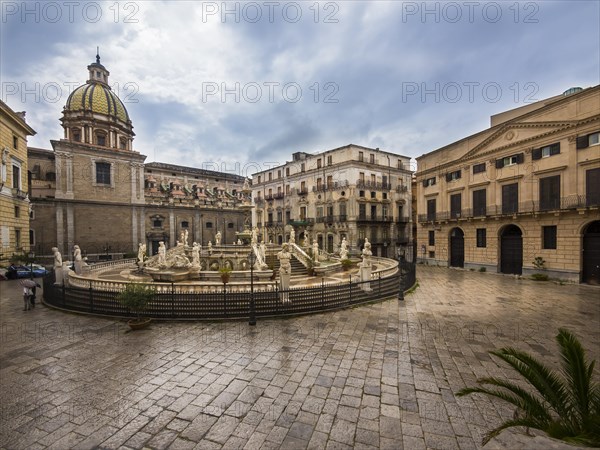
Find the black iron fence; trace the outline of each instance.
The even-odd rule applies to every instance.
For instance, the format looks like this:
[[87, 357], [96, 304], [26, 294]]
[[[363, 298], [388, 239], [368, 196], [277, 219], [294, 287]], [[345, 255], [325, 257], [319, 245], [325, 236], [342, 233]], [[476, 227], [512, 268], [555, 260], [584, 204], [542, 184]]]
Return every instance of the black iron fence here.
[[[244, 319], [249, 317], [252, 299], [254, 303], [256, 317], [288, 316], [339, 309], [361, 304], [380, 301], [398, 296], [400, 289], [406, 291], [414, 285], [416, 280], [416, 264], [404, 261], [400, 264], [401, 272], [389, 277], [372, 279], [368, 282], [359, 282], [357, 276], [351, 277], [347, 283], [331, 284], [323, 282], [313, 286], [280, 290], [275, 283], [271, 291], [240, 292], [231, 290], [227, 287], [215, 287], [214, 292], [190, 293], [178, 289], [177, 285], [172, 284], [170, 292], [156, 293], [143, 315], [148, 317], [160, 319]], [[50, 273], [44, 280], [44, 303], [67, 310], [108, 316], [127, 317], [135, 317], [134, 313], [126, 308], [117, 299], [118, 292], [101, 291], [54, 284], [54, 274]]]

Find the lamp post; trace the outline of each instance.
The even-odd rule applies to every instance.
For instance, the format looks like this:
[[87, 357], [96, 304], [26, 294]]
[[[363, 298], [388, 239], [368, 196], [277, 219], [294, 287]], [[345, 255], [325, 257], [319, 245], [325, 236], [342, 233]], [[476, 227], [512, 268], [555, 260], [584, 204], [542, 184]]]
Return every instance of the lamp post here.
[[403, 250], [399, 247], [397, 247], [397, 255], [399, 272], [400, 276], [399, 285], [398, 300], [400, 301], [404, 301], [404, 291], [403, 274], [402, 270], [403, 264], [402, 265], [403, 255]]
[[34, 278], [33, 271], [33, 261], [35, 256], [35, 252], [32, 250], [30, 250], [28, 254], [28, 255], [30, 262], [30, 274], [32, 280]]
[[256, 256], [252, 248], [249, 255], [250, 270], [251, 274], [251, 287], [250, 306], [250, 310], [249, 325], [254, 326], [256, 325], [255, 304], [254, 297], [253, 274], [253, 269], [256, 262]]

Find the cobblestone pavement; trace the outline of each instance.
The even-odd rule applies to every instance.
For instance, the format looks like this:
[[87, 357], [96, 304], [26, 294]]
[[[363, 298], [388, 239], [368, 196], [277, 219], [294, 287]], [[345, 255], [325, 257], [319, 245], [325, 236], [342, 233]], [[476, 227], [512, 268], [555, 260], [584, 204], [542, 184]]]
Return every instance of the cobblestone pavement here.
[[[9, 449], [66, 448], [225, 448], [384, 448], [399, 449], [446, 448], [479, 449], [482, 434], [512, 412], [503, 405], [477, 395], [458, 399], [453, 393], [484, 375], [515, 375], [490, 357], [486, 351], [505, 345], [518, 346], [556, 365], [554, 336], [561, 325], [578, 333], [591, 356], [600, 359], [600, 290], [594, 287], [533, 282], [504, 276], [418, 266], [419, 289], [400, 303], [395, 298], [378, 304], [330, 313], [283, 320], [262, 320], [253, 328], [244, 323], [155, 323], [144, 331], [128, 332], [124, 322], [60, 312], [39, 305], [32, 311], [24, 312], [17, 282], [0, 282], [1, 341], [0, 362], [1, 431], [0, 447]], [[514, 439], [514, 432], [505, 432], [499, 441]]]

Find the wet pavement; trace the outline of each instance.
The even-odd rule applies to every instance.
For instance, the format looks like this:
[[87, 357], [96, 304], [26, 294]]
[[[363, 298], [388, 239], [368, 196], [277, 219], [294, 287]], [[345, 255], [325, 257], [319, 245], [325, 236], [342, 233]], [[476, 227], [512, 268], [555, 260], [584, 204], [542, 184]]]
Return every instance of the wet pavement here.
[[[554, 337], [559, 326], [575, 331], [592, 358], [600, 359], [600, 288], [519, 280], [512, 277], [440, 268], [418, 266], [419, 288], [401, 303], [396, 299], [337, 312], [280, 320], [262, 320], [253, 328], [245, 322], [211, 323], [155, 322], [146, 330], [131, 332], [123, 321], [59, 312], [39, 305], [32, 311], [22, 311], [21, 289], [15, 281], [0, 282], [0, 420], [0, 448], [13, 449], [59, 448], [171, 448], [175, 449], [248, 448], [386, 448], [395, 449], [445, 448], [478, 449], [484, 432], [512, 415], [512, 409], [481, 396], [457, 398], [454, 393], [479, 377], [494, 375], [517, 379], [514, 373], [490, 357], [487, 350], [509, 345], [531, 352], [551, 365], [558, 365]], [[517, 432], [503, 432], [497, 444], [509, 446]], [[530, 440], [532, 447], [543, 448], [543, 444]]]

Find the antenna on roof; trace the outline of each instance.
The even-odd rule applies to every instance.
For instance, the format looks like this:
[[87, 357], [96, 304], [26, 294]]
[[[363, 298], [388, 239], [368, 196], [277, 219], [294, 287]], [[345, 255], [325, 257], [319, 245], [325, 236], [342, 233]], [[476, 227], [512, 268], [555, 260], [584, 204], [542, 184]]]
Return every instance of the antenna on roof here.
[[99, 47], [100, 46], [97, 46], [97, 50], [96, 61], [97, 64], [100, 64], [99, 48]]

